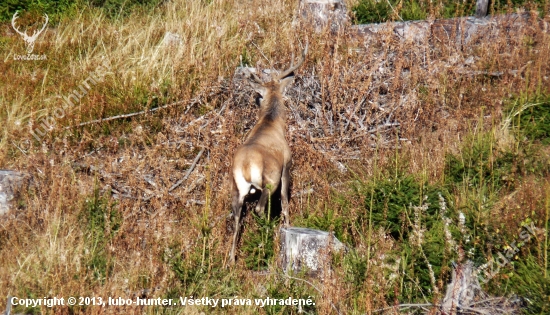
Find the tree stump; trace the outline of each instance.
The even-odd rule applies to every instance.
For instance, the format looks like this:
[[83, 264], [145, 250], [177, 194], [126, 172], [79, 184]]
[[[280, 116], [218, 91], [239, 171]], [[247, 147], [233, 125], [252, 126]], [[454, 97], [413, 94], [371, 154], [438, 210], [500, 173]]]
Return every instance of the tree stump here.
[[6, 170], [0, 170], [0, 215], [7, 214], [10, 209], [10, 204], [18, 195], [19, 191], [28, 185], [30, 176], [26, 174], [14, 171]]
[[452, 281], [448, 284], [445, 296], [440, 304], [441, 308], [437, 314], [442, 315], [475, 314], [519, 314], [520, 310], [520, 300], [516, 298], [492, 297], [482, 290], [477, 275], [478, 272], [471, 261], [468, 261], [463, 264], [455, 264], [452, 273]]
[[296, 227], [291, 227], [287, 228], [281, 228], [280, 233], [281, 250], [280, 251], [282, 267], [286, 274], [291, 270], [294, 272], [306, 271], [310, 276], [322, 276], [325, 267], [330, 261], [330, 255], [331, 251], [341, 251], [346, 247], [330, 233], [323, 231], [313, 229]]
[[477, 0], [476, 3], [476, 10], [475, 17], [478, 18], [482, 18], [486, 16], [488, 11], [488, 8], [489, 0]]

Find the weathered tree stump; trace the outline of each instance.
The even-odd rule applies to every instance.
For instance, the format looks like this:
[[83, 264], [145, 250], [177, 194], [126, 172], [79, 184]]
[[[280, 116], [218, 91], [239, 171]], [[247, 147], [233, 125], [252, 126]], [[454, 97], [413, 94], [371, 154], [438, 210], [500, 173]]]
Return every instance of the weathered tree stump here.
[[487, 15], [489, 0], [477, 0], [476, 3], [476, 15], [475, 13], [476, 18], [482, 18], [486, 16]]
[[292, 270], [294, 272], [306, 271], [309, 275], [316, 276], [320, 276], [325, 267], [330, 261], [330, 253], [335, 251], [337, 252], [345, 249], [345, 246], [330, 233], [323, 231], [313, 229], [296, 227], [291, 227], [287, 228], [281, 228], [280, 235], [281, 248], [280, 252], [283, 270], [287, 273]]
[[465, 264], [453, 265], [452, 280], [447, 286], [446, 294], [441, 303], [441, 307], [438, 314], [443, 315], [472, 314], [519, 314], [520, 307], [517, 299], [512, 299], [500, 297], [492, 297], [483, 291], [477, 277], [477, 271], [472, 262], [468, 260]]
[[13, 200], [17, 197], [20, 190], [27, 186], [29, 182], [30, 176], [26, 174], [14, 171], [6, 170], [0, 170], [0, 215], [6, 214], [10, 209], [10, 205]]

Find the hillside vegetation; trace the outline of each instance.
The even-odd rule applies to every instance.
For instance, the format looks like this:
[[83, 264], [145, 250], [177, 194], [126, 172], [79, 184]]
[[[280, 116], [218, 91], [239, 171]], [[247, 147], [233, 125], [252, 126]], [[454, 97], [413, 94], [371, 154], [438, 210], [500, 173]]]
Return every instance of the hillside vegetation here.
[[[460, 46], [436, 42], [406, 42], [387, 31], [369, 39], [355, 35], [350, 25], [336, 35], [327, 30], [316, 34], [310, 26], [294, 23], [299, 1], [283, 0], [91, 1], [7, 1], [0, 5], [0, 169], [20, 170], [33, 176], [29, 189], [21, 193], [12, 212], [0, 217], [0, 313], [7, 307], [6, 296], [23, 298], [66, 297], [235, 298], [312, 298], [316, 303], [300, 309], [292, 306], [167, 307], [101, 306], [13, 307], [14, 314], [300, 314], [437, 314], [437, 307], [391, 307], [400, 304], [438, 304], [444, 296], [453, 266], [471, 260], [484, 276], [483, 289], [493, 296], [510, 298], [523, 314], [550, 314], [549, 238], [550, 206], [550, 43], [548, 1], [501, 4], [498, 12], [512, 11], [520, 5], [529, 10], [529, 24], [518, 31]], [[347, 253], [333, 254], [331, 270], [323, 281], [302, 274], [286, 276], [277, 265], [279, 219], [275, 206], [271, 218], [260, 218], [247, 210], [235, 268], [227, 266], [233, 226], [230, 216], [231, 157], [256, 121], [256, 96], [245, 82], [232, 79], [238, 65], [284, 69], [308, 40], [310, 46], [306, 62], [297, 72], [294, 86], [288, 93], [288, 138], [293, 154], [290, 212], [290, 224], [330, 231], [350, 249]], [[27, 52], [24, 40], [11, 27], [11, 17], [20, 9], [18, 24], [40, 28], [44, 11], [51, 17], [48, 26], [35, 43], [33, 54], [46, 55], [46, 60], [15, 60]], [[447, 17], [443, 0], [436, 11], [427, 9], [427, 1], [389, 2], [400, 10], [418, 2], [420, 16]], [[487, 264], [512, 250], [511, 259], [496, 270], [488, 270]], [[374, 2], [351, 0], [345, 4], [359, 16], [356, 8]], [[127, 118], [108, 118], [154, 109], [158, 109]], [[520, 244], [522, 233], [527, 230], [532, 237]], [[163, 43], [168, 32], [172, 34], [170, 44]], [[190, 169], [188, 178], [176, 185]]]

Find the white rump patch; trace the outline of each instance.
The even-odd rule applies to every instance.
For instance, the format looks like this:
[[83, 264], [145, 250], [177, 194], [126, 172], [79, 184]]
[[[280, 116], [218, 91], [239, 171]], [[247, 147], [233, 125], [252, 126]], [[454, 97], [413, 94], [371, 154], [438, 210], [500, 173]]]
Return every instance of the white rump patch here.
[[233, 175], [237, 188], [239, 192], [239, 198], [242, 199], [247, 195], [251, 187], [251, 184], [246, 181], [240, 169], [236, 169], [238, 170], [235, 170]]
[[254, 165], [250, 165], [250, 170], [251, 184], [256, 187], [262, 187], [262, 173], [260, 169]]
[[260, 189], [262, 182], [262, 175], [261, 170], [257, 167], [251, 165], [250, 172], [251, 182], [246, 181], [243, 175], [242, 170], [238, 169], [234, 171], [234, 179], [241, 198], [249, 194], [255, 194], [257, 190], [262, 190]]

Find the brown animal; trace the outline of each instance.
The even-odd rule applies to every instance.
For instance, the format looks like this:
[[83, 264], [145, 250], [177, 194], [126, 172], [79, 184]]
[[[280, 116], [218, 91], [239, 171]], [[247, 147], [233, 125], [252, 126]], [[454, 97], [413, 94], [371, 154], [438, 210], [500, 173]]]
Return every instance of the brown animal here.
[[251, 85], [261, 96], [259, 118], [257, 123], [251, 131], [243, 145], [238, 148], [234, 156], [232, 171], [233, 178], [232, 199], [232, 209], [235, 222], [235, 227], [230, 257], [231, 264], [235, 263], [235, 250], [241, 223], [241, 212], [245, 197], [249, 194], [253, 194], [257, 190], [262, 192], [255, 210], [261, 216], [268, 198], [281, 185], [281, 193], [282, 211], [285, 226], [289, 225], [288, 200], [291, 159], [291, 150], [285, 138], [286, 118], [283, 96], [285, 89], [294, 79], [294, 72], [304, 62], [308, 47], [307, 42], [301, 59], [295, 66], [291, 60], [291, 66], [269, 82], [264, 84], [255, 74], [250, 73]]

